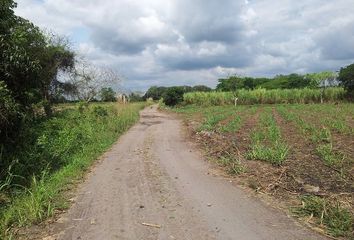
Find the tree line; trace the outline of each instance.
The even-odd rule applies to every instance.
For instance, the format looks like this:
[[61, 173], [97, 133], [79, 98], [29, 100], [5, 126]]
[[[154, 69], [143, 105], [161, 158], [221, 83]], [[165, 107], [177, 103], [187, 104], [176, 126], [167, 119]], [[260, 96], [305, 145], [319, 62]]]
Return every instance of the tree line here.
[[240, 76], [238, 75], [234, 75], [227, 78], [219, 79], [216, 88], [217, 91], [233, 91], [236, 89], [247, 89], [251, 90], [259, 88], [270, 89], [290, 89], [313, 88], [324, 87], [339, 86], [338, 75], [336, 72], [323, 71], [325, 72], [306, 74], [303, 75], [294, 73], [287, 75], [277, 75], [273, 78]]
[[165, 104], [172, 106], [177, 104], [183, 101], [183, 94], [191, 92], [206, 92], [210, 91], [231, 92], [235, 92], [235, 98], [237, 94], [236, 92], [241, 89], [251, 90], [258, 89], [286, 89], [321, 88], [341, 86], [344, 87], [347, 92], [348, 99], [353, 99], [354, 95], [354, 63], [345, 67], [341, 68], [339, 72], [334, 72], [326, 71], [315, 73], [304, 74], [304, 75], [294, 73], [287, 75], [277, 75], [273, 78], [259, 77], [252, 77], [235, 75], [224, 78], [218, 79], [218, 83], [215, 89], [213, 89], [203, 85], [193, 87], [189, 86], [182, 86], [166, 87], [156, 86], [150, 87], [143, 97], [144, 99], [151, 98], [154, 100], [164, 99]]

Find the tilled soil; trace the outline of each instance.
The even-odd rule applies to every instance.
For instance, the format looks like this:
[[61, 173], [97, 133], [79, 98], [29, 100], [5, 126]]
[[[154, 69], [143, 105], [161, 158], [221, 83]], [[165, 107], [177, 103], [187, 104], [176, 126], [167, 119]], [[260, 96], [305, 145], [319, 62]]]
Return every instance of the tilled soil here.
[[46, 239], [142, 239], [146, 240], [153, 239], [238, 239], [242, 240], [255, 239], [327, 239], [301, 226], [281, 211], [270, 206], [250, 196], [226, 177], [206, 162], [193, 143], [188, 141], [182, 127], [182, 122], [172, 115], [159, 112], [155, 106], [141, 111], [141, 121], [131, 129], [103, 156], [103, 159], [93, 170], [86, 181], [79, 188], [73, 206], [54, 223], [50, 227]]

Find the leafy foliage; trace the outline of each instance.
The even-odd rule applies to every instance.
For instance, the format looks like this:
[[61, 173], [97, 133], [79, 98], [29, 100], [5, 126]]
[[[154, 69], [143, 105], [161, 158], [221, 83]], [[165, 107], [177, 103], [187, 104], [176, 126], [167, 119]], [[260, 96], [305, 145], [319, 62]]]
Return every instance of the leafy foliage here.
[[110, 87], [106, 88], [102, 88], [100, 92], [100, 96], [102, 101], [105, 102], [112, 102], [116, 101], [116, 96], [115, 96], [116, 94], [114, 90]]
[[183, 88], [179, 87], [171, 87], [166, 90], [168, 91], [165, 91], [162, 97], [164, 102], [167, 106], [174, 106], [182, 102], [183, 100], [183, 94], [185, 93]]
[[143, 97], [145, 99], [152, 98], [153, 100], [157, 100], [161, 99], [166, 92], [169, 91], [170, 88], [178, 88], [185, 93], [192, 92], [208, 92], [212, 90], [212, 89], [206, 86], [202, 85], [197, 85], [193, 87], [189, 86], [184, 86], [164, 87], [160, 87], [154, 86], [150, 87]]
[[6, 84], [2, 81], [0, 81], [0, 134], [4, 134], [2, 133], [7, 131], [5, 130], [16, 122], [16, 120], [18, 113], [18, 105], [14, 100], [11, 95], [10, 91], [7, 88]]
[[129, 101], [132, 102], [139, 102], [144, 101], [144, 99], [141, 93], [139, 92], [133, 92], [129, 94]]
[[51, 115], [51, 103], [58, 100], [67, 86], [58, 80], [58, 73], [72, 70], [74, 63], [74, 53], [69, 49], [67, 41], [54, 35], [45, 34], [36, 26], [27, 20], [15, 15], [13, 9], [17, 6], [12, 0], [2, 0], [0, 10], [0, 87], [2, 102], [0, 110], [2, 114], [0, 128], [1, 135], [0, 140], [0, 145], [6, 142], [11, 142], [13, 137], [21, 128], [20, 124], [26, 120], [33, 118], [38, 111], [38, 106], [44, 107], [44, 110], [47, 116]]
[[348, 94], [351, 98], [354, 98], [354, 63], [352, 64], [340, 69], [339, 76], [339, 80], [343, 85], [346, 90], [347, 88]]
[[237, 76], [232, 76], [228, 78], [224, 79], [219, 79], [219, 82], [216, 88], [217, 91], [235, 91], [241, 89], [249, 89], [251, 90], [256, 88], [275, 89], [288, 89], [310, 87], [310, 80], [304, 76], [294, 73], [289, 75], [278, 75], [273, 78], [257, 78]]

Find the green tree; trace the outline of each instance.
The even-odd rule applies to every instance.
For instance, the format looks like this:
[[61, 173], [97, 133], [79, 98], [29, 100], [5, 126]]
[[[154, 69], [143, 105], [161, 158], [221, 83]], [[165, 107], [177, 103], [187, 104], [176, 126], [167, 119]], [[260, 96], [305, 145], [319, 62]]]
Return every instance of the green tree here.
[[190, 91], [199, 92], [210, 92], [212, 89], [204, 85], [197, 85], [191, 88], [193, 89]]
[[308, 86], [309, 86], [309, 80], [304, 77], [303, 75], [292, 73], [292, 74], [285, 76], [287, 80], [287, 84], [286, 88], [290, 89], [299, 88], [304, 88]]
[[129, 94], [129, 98], [130, 102], [139, 102], [144, 101], [143, 96], [144, 95], [140, 92], [133, 92]]
[[115, 96], [116, 94], [114, 90], [110, 87], [105, 87], [100, 90], [100, 95], [101, 101], [106, 102], [112, 102], [116, 101], [116, 96]]
[[183, 88], [184, 87], [169, 87], [164, 93], [162, 97], [164, 102], [167, 106], [174, 106], [182, 102], [183, 100], [183, 95], [185, 92]]
[[309, 87], [312, 88], [317, 88], [322, 86], [327, 85], [331, 86], [334, 85], [334, 82], [337, 78], [337, 74], [334, 72], [328, 71], [324, 71], [322, 72], [306, 74], [305, 77], [309, 82]]
[[161, 87], [154, 86], [150, 87], [146, 93], [145, 92], [144, 99], [152, 98], [153, 100], [157, 100], [161, 99], [163, 94], [164, 94], [167, 89], [166, 87]]
[[348, 96], [352, 99], [354, 98], [354, 63], [352, 64], [340, 69], [339, 75], [338, 79], [347, 91], [348, 92]]
[[[53, 35], [49, 37], [44, 34], [41, 30], [30, 22], [20, 17], [13, 16], [12, 26], [7, 33], [0, 36], [1, 59], [0, 66], [0, 79], [4, 81], [16, 100], [25, 111], [31, 108], [32, 103], [42, 102], [46, 112], [49, 116], [51, 112], [50, 104], [51, 102], [51, 93], [52, 85], [58, 83], [57, 75], [59, 71], [64, 71], [72, 69], [74, 65], [74, 53], [69, 49], [68, 44], [61, 39]], [[7, 21], [3, 19], [2, 23]]]
[[216, 90], [221, 91], [231, 91], [233, 92], [239, 89], [244, 88], [244, 79], [241, 77], [234, 75], [236, 76], [232, 76], [226, 79], [221, 79], [217, 80], [220, 82], [217, 85]]

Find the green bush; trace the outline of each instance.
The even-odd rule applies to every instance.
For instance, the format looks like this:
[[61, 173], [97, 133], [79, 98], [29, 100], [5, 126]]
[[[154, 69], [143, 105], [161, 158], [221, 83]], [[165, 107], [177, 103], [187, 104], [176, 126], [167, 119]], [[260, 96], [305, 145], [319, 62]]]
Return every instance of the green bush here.
[[0, 82], [0, 133], [7, 129], [5, 128], [7, 127], [13, 123], [19, 113], [19, 107], [18, 105], [12, 97], [9, 90], [7, 88], [5, 82], [1, 81]]
[[101, 106], [94, 106], [93, 111], [94, 114], [98, 117], [104, 117], [108, 116], [108, 111], [104, 108]]
[[347, 89], [349, 97], [353, 99], [354, 99], [354, 63], [352, 64], [340, 69], [339, 77], [339, 81], [343, 84], [344, 88]]
[[166, 90], [166, 91], [163, 95], [163, 99], [164, 103], [168, 106], [174, 106], [182, 102], [183, 101], [183, 97], [184, 91], [181, 87], [171, 87]]

